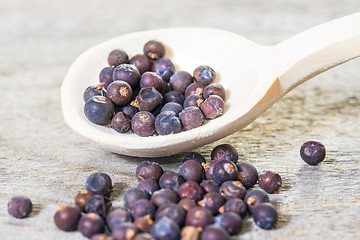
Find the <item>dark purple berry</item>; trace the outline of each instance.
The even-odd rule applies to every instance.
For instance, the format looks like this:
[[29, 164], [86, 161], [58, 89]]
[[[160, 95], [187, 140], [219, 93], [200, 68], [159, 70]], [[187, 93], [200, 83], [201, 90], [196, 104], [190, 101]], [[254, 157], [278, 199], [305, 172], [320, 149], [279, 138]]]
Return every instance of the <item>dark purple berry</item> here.
[[86, 190], [94, 194], [100, 194], [108, 197], [111, 195], [112, 189], [112, 181], [109, 175], [105, 173], [101, 172], [97, 172], [92, 174], [87, 178], [85, 186]]
[[214, 223], [214, 218], [212, 213], [208, 208], [199, 206], [193, 208], [187, 213], [186, 220], [185, 224], [202, 228], [205, 228], [206, 226], [211, 224]]
[[109, 198], [105, 197], [102, 195], [95, 194], [88, 200], [85, 206], [85, 212], [88, 213], [96, 213], [101, 216], [105, 218], [106, 218], [109, 212], [113, 210], [112, 202], [111, 202]]
[[245, 197], [245, 203], [247, 206], [250, 212], [252, 212], [252, 209], [258, 205], [265, 202], [269, 202], [269, 198], [267, 193], [264, 191], [260, 189], [256, 189], [248, 191]]
[[151, 195], [156, 191], [160, 189], [159, 185], [156, 180], [150, 179], [143, 179], [145, 180], [141, 180], [137, 186], [137, 188], [143, 189], [145, 191], [150, 195]]
[[82, 216], [78, 223], [78, 229], [81, 233], [84, 236], [88, 238], [89, 238], [96, 234], [105, 232], [105, 223], [102, 217], [95, 213], [89, 213], [87, 214]]
[[223, 207], [222, 206], [219, 210], [220, 213], [228, 212], [232, 212], [237, 214], [242, 218], [244, 218], [247, 214], [247, 210], [248, 210], [247, 206], [243, 200], [239, 198], [235, 198], [227, 200]]
[[8, 213], [12, 216], [20, 219], [28, 217], [32, 211], [33, 206], [31, 200], [28, 198], [24, 196], [16, 196], [12, 198], [11, 198], [8, 203]]
[[169, 219], [163, 218], [162, 219], [156, 222], [155, 223], [152, 227], [150, 231], [151, 234], [158, 240], [178, 240], [180, 236], [180, 228], [176, 223]]
[[178, 91], [184, 94], [186, 89], [193, 81], [191, 74], [185, 71], [177, 71], [179, 72], [175, 72], [171, 77], [169, 82], [170, 84], [171, 89], [174, 90]]
[[157, 106], [161, 104], [163, 100], [163, 98], [159, 91], [152, 87], [144, 87], [146, 88], [141, 88], [141, 89], [136, 99], [140, 111], [150, 111], [154, 110]]
[[236, 166], [232, 161], [227, 160], [223, 160], [218, 162], [214, 165], [213, 172], [213, 178], [217, 183], [221, 184], [227, 181], [233, 180], [237, 180], [238, 176], [238, 170]]
[[230, 238], [230, 237], [227, 231], [223, 228], [212, 224], [206, 227], [201, 236], [201, 240], [229, 240]]
[[158, 207], [168, 203], [176, 203], [178, 202], [178, 198], [177, 194], [173, 191], [169, 189], [165, 188], [155, 191], [151, 197], [151, 202], [157, 206]]
[[149, 59], [156, 60], [164, 56], [165, 54], [165, 47], [161, 42], [154, 40], [150, 40], [144, 45], [143, 50], [144, 53]]
[[146, 72], [141, 75], [140, 83], [140, 87], [142, 88], [147, 87], [153, 87], [160, 92], [162, 90], [163, 82], [162, 78], [157, 74], [153, 72]]
[[124, 133], [129, 131], [131, 127], [131, 121], [128, 115], [127, 115], [123, 112], [117, 112], [114, 116], [111, 121], [111, 127], [116, 131], [120, 133]]
[[115, 81], [110, 84], [107, 89], [107, 97], [111, 99], [116, 105], [121, 106], [125, 105], [130, 102], [132, 95], [132, 89], [130, 85], [127, 82], [118, 80], [119, 81]]
[[137, 108], [130, 105], [125, 105], [123, 106], [117, 106], [115, 110], [117, 112], [122, 112], [127, 115], [131, 120], [132, 118], [138, 111], [138, 109]]
[[178, 202], [178, 204], [179, 206], [183, 208], [186, 212], [190, 211], [191, 209], [197, 206], [196, 202], [192, 199], [186, 198], [182, 199]]
[[183, 163], [189, 160], [193, 160], [199, 162], [200, 164], [205, 163], [206, 163], [206, 158], [205, 160], [204, 156], [199, 153], [195, 152], [190, 152], [186, 154], [183, 160]]
[[300, 155], [301, 157], [307, 164], [312, 165], [316, 165], [323, 161], [326, 155], [326, 150], [323, 144], [319, 142], [315, 141], [308, 141], [303, 144], [300, 149]]
[[204, 115], [200, 109], [201, 108], [195, 107], [188, 107], [181, 111], [179, 115], [181, 122], [184, 127], [185, 130], [190, 130], [194, 128], [200, 127], [203, 124], [204, 120]]
[[252, 213], [253, 219], [257, 226], [264, 229], [269, 229], [274, 227], [278, 219], [278, 215], [276, 210], [272, 204], [270, 203], [265, 202], [260, 204], [256, 206], [252, 209]]
[[227, 160], [231, 161], [236, 164], [239, 158], [237, 150], [231, 145], [229, 144], [222, 144], [217, 146], [212, 150], [211, 155], [211, 159], [214, 160]]
[[239, 198], [244, 199], [244, 198], [246, 194], [246, 190], [244, 186], [242, 185], [240, 181], [227, 181], [223, 183], [222, 183], [220, 187], [219, 191], [224, 198], [228, 200], [234, 198]]
[[127, 211], [119, 209], [117, 209], [112, 211], [107, 215], [106, 222], [111, 231], [112, 230], [118, 227], [125, 222], [132, 222], [133, 220], [133, 219], [130, 213]]
[[176, 116], [179, 116], [179, 113], [183, 110], [183, 106], [181, 104], [174, 102], [169, 102], [167, 103], [162, 107], [161, 112], [167, 111], [171, 111], [175, 112]]
[[164, 81], [169, 82], [170, 78], [175, 72], [175, 68], [173, 64], [170, 59], [163, 57], [155, 61], [152, 66], [151, 71], [157, 73]]
[[113, 75], [114, 67], [104, 67], [106, 68], [102, 69], [99, 75], [99, 82], [103, 85], [104, 89], [107, 89], [108, 85], [112, 83], [113, 81]]
[[85, 207], [88, 200], [92, 197], [93, 193], [86, 191], [81, 191], [81, 192], [77, 194], [74, 200], [75, 204], [80, 208], [82, 212], [85, 212]]
[[177, 192], [179, 188], [185, 181], [179, 174], [171, 171], [167, 171], [160, 177], [159, 182], [160, 188], [165, 188], [170, 189], [175, 192]]
[[219, 208], [225, 203], [225, 199], [221, 196], [221, 194], [214, 192], [209, 192], [211, 193], [206, 193], [201, 201], [198, 202], [198, 205], [201, 206], [208, 208], [212, 213], [213, 215], [217, 215], [219, 211]]
[[183, 94], [181, 92], [177, 91], [170, 91], [165, 94], [164, 93], [164, 97], [163, 100], [164, 104], [171, 102], [175, 102], [181, 104], [179, 105], [183, 105], [184, 99], [185, 99]]
[[238, 214], [231, 212], [224, 212], [224, 213], [219, 215], [215, 217], [215, 225], [224, 228], [230, 235], [234, 235], [237, 234], [241, 231], [243, 226], [242, 219]]
[[133, 132], [138, 135], [142, 137], [147, 137], [152, 135], [155, 133], [155, 129], [154, 122], [155, 124], [155, 119], [152, 113], [145, 111], [141, 111], [137, 113], [136, 113], [131, 120], [131, 127]]
[[77, 229], [77, 226], [79, 221], [81, 217], [81, 211], [79, 207], [75, 206], [60, 206], [59, 210], [55, 213], [54, 218], [54, 222], [56, 226], [60, 229], [64, 231], [73, 231]]
[[189, 160], [182, 163], [182, 164], [178, 169], [178, 174], [184, 178], [186, 182], [187, 181], [194, 181], [198, 183], [201, 183], [204, 178], [204, 170], [200, 163], [194, 160]]
[[179, 133], [181, 130], [181, 124], [180, 120], [174, 111], [163, 111], [156, 117], [155, 122], [155, 128], [156, 132], [160, 135], [166, 135]]
[[165, 218], [169, 219], [173, 221], [179, 225], [179, 227], [182, 227], [184, 225], [185, 221], [186, 212], [182, 207], [177, 204], [173, 203], [169, 203], [161, 206], [160, 206], [156, 212], [155, 219], [155, 221], [159, 221], [160, 219]]
[[144, 74], [143, 73], [151, 70], [152, 64], [151, 60], [143, 54], [138, 54], [134, 56], [130, 59], [130, 64], [134, 65], [138, 70], [139, 70], [140, 74]]
[[137, 200], [144, 199], [150, 199], [150, 195], [148, 193], [141, 189], [137, 188], [130, 188], [125, 191], [124, 196], [125, 207], [130, 208]]
[[93, 96], [85, 103], [84, 108], [84, 113], [87, 118], [92, 122], [96, 124], [102, 125], [109, 124], [114, 114], [115, 108], [113, 102], [109, 99], [105, 97], [101, 96]]
[[217, 83], [211, 83], [211, 84], [205, 87], [203, 92], [203, 96], [205, 100], [206, 99], [211, 95], [216, 95], [220, 97], [225, 101], [226, 96], [226, 92], [224, 88], [221, 84]]
[[104, 88], [103, 84], [96, 84], [98, 85], [94, 85], [87, 87], [85, 91], [84, 90], [83, 98], [84, 102], [88, 101], [91, 97], [96, 96], [102, 96], [106, 97], [106, 92]]
[[139, 229], [141, 232], [145, 232], [149, 233], [151, 229], [151, 228], [154, 223], [153, 219], [151, 219], [150, 215], [147, 215], [136, 219], [134, 222], [135, 227]]
[[113, 74], [113, 81], [115, 81], [119, 80], [127, 82], [132, 88], [134, 88], [139, 84], [140, 78], [140, 73], [137, 68], [133, 65], [129, 64], [120, 64], [114, 69]]
[[273, 193], [279, 193], [281, 185], [282, 185], [282, 180], [280, 175], [270, 170], [263, 170], [259, 175], [258, 182], [259, 186], [268, 193], [272, 194]]
[[195, 69], [193, 74], [195, 83], [199, 83], [205, 86], [208, 85], [213, 82], [216, 76], [216, 74], [214, 70], [210, 67], [205, 65], [201, 65]]
[[208, 163], [202, 164], [203, 167], [205, 171], [205, 179], [208, 180], [214, 180], [213, 175], [213, 170], [216, 163], [220, 161], [218, 160], [212, 160]]
[[216, 182], [213, 180], [204, 180], [200, 185], [204, 190], [206, 193], [213, 192], [219, 192], [220, 185]]
[[139, 231], [133, 223], [129, 222], [126, 222], [113, 229], [112, 234], [112, 238], [116, 240], [129, 240], [134, 238], [139, 232]]
[[186, 98], [192, 94], [194, 93], [199, 95], [202, 96], [203, 94], [204, 86], [202, 84], [196, 83], [192, 83], [186, 88], [185, 93], [185, 98]]
[[222, 115], [224, 110], [224, 102], [221, 97], [220, 97], [216, 95], [210, 95], [201, 105], [201, 109], [203, 112], [206, 118], [210, 119], [214, 119]]
[[140, 181], [146, 179], [151, 179], [156, 181], [160, 181], [159, 180], [163, 173], [163, 169], [162, 168], [158, 163], [149, 161], [143, 161], [138, 164], [138, 165], [135, 172], [136, 176], [136, 178]]
[[170, 90], [170, 86], [168, 82], [164, 81], [162, 83], [162, 88], [160, 92], [163, 96], [167, 93], [170, 92], [171, 88]]
[[136, 219], [148, 215], [153, 219], [154, 219], [156, 210], [156, 206], [150, 201], [146, 199], [141, 199], [134, 202], [129, 209], [130, 212], [133, 218]]
[[126, 52], [120, 49], [115, 49], [111, 51], [108, 56], [108, 64], [111, 66], [117, 66], [121, 64], [128, 63], [129, 63], [129, 58]]
[[201, 200], [204, 195], [204, 194], [203, 190], [197, 182], [191, 181], [187, 181], [180, 186], [177, 193], [181, 199], [187, 198], [192, 199], [195, 201], [197, 201]]
[[239, 171], [239, 175], [238, 180], [243, 184], [246, 189], [248, 189], [252, 187], [257, 183], [258, 179], [258, 173], [256, 168], [252, 165], [248, 163], [244, 162], [238, 162], [236, 165]]
[[196, 107], [201, 107], [202, 103], [204, 102], [204, 98], [201, 96], [195, 93], [192, 94], [186, 98], [185, 99], [183, 104], [184, 108], [195, 106]]

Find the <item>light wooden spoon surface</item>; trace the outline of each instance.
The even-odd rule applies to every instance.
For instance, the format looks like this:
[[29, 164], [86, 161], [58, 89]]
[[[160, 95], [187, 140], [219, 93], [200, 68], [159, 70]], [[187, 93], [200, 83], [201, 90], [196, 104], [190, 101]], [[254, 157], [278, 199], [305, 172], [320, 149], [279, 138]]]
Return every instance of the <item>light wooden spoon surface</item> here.
[[[68, 126], [77, 133], [99, 144], [110, 151], [129, 156], [150, 157], [166, 156], [186, 151], [216, 141], [244, 128], [262, 114], [274, 103], [292, 89], [303, 82], [335, 66], [360, 56], [360, 12], [321, 25], [306, 31], [273, 46], [265, 46], [257, 44], [233, 33], [221, 30], [204, 28], [175, 28], [154, 30], [132, 33], [115, 38], [88, 49], [76, 59], [70, 68], [63, 82], [61, 89], [61, 100], [63, 116]], [[166, 57], [170, 58], [174, 64], [177, 71], [184, 70], [190, 73], [199, 65], [209, 65], [216, 71], [217, 77], [215, 81], [221, 83], [227, 91], [224, 114], [214, 120], [206, 121], [203, 126], [176, 134], [162, 136], [140, 137], [131, 132], [124, 134], [117, 133], [109, 126], [102, 126], [91, 123], [85, 116], [83, 111], [84, 103], [82, 98], [84, 90], [91, 85], [97, 84], [100, 71], [107, 66], [107, 56], [110, 51], [117, 48], [123, 49], [131, 56], [142, 52], [143, 45], [150, 39], [154, 39], [164, 43], [166, 47]]]

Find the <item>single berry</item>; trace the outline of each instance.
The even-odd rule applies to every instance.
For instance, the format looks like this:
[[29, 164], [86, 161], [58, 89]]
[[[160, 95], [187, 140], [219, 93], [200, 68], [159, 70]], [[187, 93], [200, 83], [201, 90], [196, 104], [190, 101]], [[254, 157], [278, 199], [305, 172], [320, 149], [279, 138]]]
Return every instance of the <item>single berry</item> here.
[[129, 131], [131, 127], [131, 121], [129, 116], [123, 112], [117, 112], [113, 117], [111, 121], [111, 127], [116, 131], [120, 133], [124, 133]]
[[242, 218], [244, 218], [247, 214], [247, 210], [248, 210], [247, 206], [243, 200], [239, 198], [235, 198], [227, 200], [223, 207], [222, 206], [219, 210], [220, 213], [228, 212], [232, 212], [237, 214]]
[[130, 59], [130, 64], [134, 65], [139, 71], [141, 75], [145, 72], [150, 71], [152, 66], [152, 63], [150, 59], [143, 54], [138, 54], [134, 56]]
[[140, 78], [140, 73], [138, 69], [133, 65], [129, 64], [120, 64], [114, 69], [113, 74], [113, 81], [115, 81], [119, 80], [127, 82], [132, 88], [134, 88], [139, 84]]
[[118, 80], [119, 81], [115, 81], [110, 84], [107, 89], [107, 97], [111, 99], [116, 105], [121, 106], [125, 105], [130, 102], [133, 92], [132, 94], [132, 89], [130, 85], [127, 82]]
[[170, 91], [165, 94], [164, 93], [163, 104], [165, 104], [171, 102], [180, 103], [178, 104], [183, 105], [184, 101], [184, 96], [181, 92], [173, 90], [171, 91]]
[[252, 165], [248, 163], [244, 162], [238, 162], [236, 165], [239, 171], [239, 173], [238, 180], [243, 184], [246, 189], [248, 189], [252, 187], [257, 183], [258, 179], [258, 173], [256, 168]]
[[202, 103], [204, 102], [204, 98], [201, 96], [195, 93], [192, 94], [186, 98], [185, 99], [183, 104], [184, 108], [195, 106], [196, 107], [201, 107]]
[[170, 189], [175, 192], [177, 192], [179, 188], [185, 181], [179, 174], [171, 171], [167, 171], [160, 177], [159, 182], [160, 188], [165, 188]]
[[228, 200], [233, 198], [237, 198], [244, 199], [244, 198], [246, 194], [246, 190], [244, 186], [242, 185], [240, 181], [235, 181], [229, 180], [231, 181], [227, 181], [221, 184], [219, 191], [224, 198]]
[[201, 105], [201, 109], [203, 112], [206, 118], [210, 119], [214, 119], [222, 115], [224, 111], [224, 102], [222, 98], [216, 95], [210, 95]]
[[200, 163], [194, 160], [189, 160], [182, 163], [182, 164], [178, 169], [178, 174], [184, 178], [186, 182], [187, 181], [194, 181], [198, 183], [200, 183], [203, 181], [204, 177], [204, 170]]
[[195, 200], [193, 201], [197, 201], [201, 200], [204, 195], [204, 191], [203, 190], [197, 182], [191, 181], [187, 181], [180, 186], [177, 192], [180, 198], [182, 199], [187, 198]]
[[156, 206], [153, 203], [146, 199], [140, 199], [133, 203], [129, 209], [130, 212], [133, 218], [136, 219], [148, 215], [153, 219], [154, 219], [156, 210]]
[[182, 110], [179, 115], [181, 122], [185, 130], [190, 130], [194, 128], [200, 127], [203, 124], [204, 120], [204, 115], [200, 109], [201, 108], [195, 107], [189, 107]]
[[223, 198], [221, 194], [214, 192], [209, 192], [211, 193], [206, 193], [201, 201], [198, 202], [198, 205], [204, 207], [208, 208], [212, 213], [213, 215], [217, 215], [220, 207], [225, 203], [225, 199]]
[[158, 240], [178, 240], [180, 236], [180, 228], [176, 223], [169, 219], [163, 218], [162, 219], [156, 222], [155, 223], [152, 227], [150, 231], [151, 234]]
[[214, 160], [227, 160], [231, 161], [236, 164], [238, 160], [239, 156], [237, 151], [236, 148], [229, 144], [223, 144], [216, 146], [211, 152], [211, 159]]
[[146, 42], [143, 48], [143, 51], [146, 56], [150, 59], [152, 60], [156, 60], [164, 56], [166, 51], [165, 48], [164, 44], [158, 41], [154, 40], [149, 40], [151, 41]]
[[153, 72], [146, 72], [141, 75], [140, 83], [140, 87], [142, 88], [147, 87], [153, 87], [160, 92], [162, 90], [163, 82], [162, 78], [157, 74]]
[[224, 88], [221, 84], [217, 83], [212, 83], [210, 84], [204, 88], [203, 95], [204, 99], [208, 98], [211, 95], [216, 95], [220, 97], [225, 101], [226, 96], [226, 92]]
[[307, 164], [312, 165], [316, 165], [323, 161], [325, 157], [326, 153], [326, 151], [324, 146], [322, 143], [315, 141], [308, 141], [303, 144], [300, 149], [300, 155], [301, 157]]
[[165, 57], [162, 57], [154, 61], [152, 66], [151, 71], [157, 73], [164, 81], [169, 82], [170, 78], [175, 72], [175, 68], [171, 60]]
[[115, 108], [113, 102], [109, 99], [103, 96], [93, 96], [85, 103], [84, 108], [84, 113], [87, 118], [92, 122], [96, 124], [103, 125], [109, 124], [114, 114]]
[[200, 185], [204, 190], [206, 193], [213, 192], [219, 192], [220, 185], [218, 183], [213, 180], [206, 180], [202, 181]]
[[155, 191], [151, 197], [151, 202], [157, 206], [158, 207], [168, 203], [176, 203], [178, 202], [178, 198], [177, 194], [173, 191], [169, 189], [165, 188]]
[[160, 113], [159, 114], [155, 119], [155, 128], [156, 132], [160, 135], [166, 135], [179, 133], [181, 130], [181, 124], [180, 120], [174, 111], [164, 111]]
[[186, 225], [197, 226], [195, 227], [205, 228], [206, 226], [211, 224], [214, 223], [214, 219], [213, 215], [211, 211], [205, 207], [198, 206], [193, 208], [189, 211], [188, 212], [186, 218]]
[[163, 100], [163, 98], [160, 92], [153, 87], [144, 87], [143, 89], [142, 87], [135, 101], [137, 102], [140, 111], [150, 111], [154, 110], [157, 106], [161, 104]]
[[270, 170], [263, 170], [259, 175], [258, 183], [260, 187], [268, 193], [272, 194], [273, 193], [278, 193], [282, 184], [282, 180], [280, 175]]
[[130, 208], [137, 200], [144, 199], [150, 199], [150, 195], [145, 191], [141, 189], [137, 188], [130, 188], [125, 191], [124, 196], [125, 207]]
[[112, 211], [107, 215], [106, 220], [106, 222], [111, 231], [112, 230], [118, 227], [125, 222], [132, 222], [133, 220], [133, 219], [130, 213], [127, 211], [119, 209], [117, 209]]
[[112, 83], [113, 81], [113, 75], [114, 67], [106, 67], [102, 69], [99, 75], [99, 82], [103, 85], [104, 89], [107, 89], [108, 85]]
[[155, 221], [159, 221], [160, 219], [165, 218], [169, 219], [173, 221], [179, 225], [179, 227], [182, 227], [184, 225], [185, 221], [186, 212], [182, 207], [177, 204], [173, 203], [169, 203], [161, 206], [160, 206], [156, 212], [155, 219]]
[[80, 208], [82, 212], [85, 212], [85, 206], [88, 200], [92, 197], [93, 193], [91, 192], [85, 191], [81, 191], [81, 192], [77, 194], [74, 200], [75, 204]]
[[159, 185], [156, 180], [150, 179], [143, 179], [145, 180], [141, 180], [137, 186], [137, 188], [139, 188], [145, 191], [150, 195], [151, 195], [156, 191], [160, 189]]
[[108, 197], [111, 195], [112, 189], [112, 181], [109, 175], [105, 173], [101, 172], [97, 172], [92, 174], [87, 178], [85, 186], [86, 190], [94, 194], [100, 194]]
[[247, 192], [247, 193], [244, 200], [251, 214], [253, 208], [260, 204], [265, 202], [269, 202], [269, 198], [267, 193], [264, 191], [260, 189], [255, 189]]
[[181, 104], [174, 102], [169, 102], [167, 103], [162, 107], [161, 112], [166, 111], [171, 111], [175, 112], [176, 115], [179, 116], [179, 113], [183, 110], [183, 106]]
[[210, 67], [205, 65], [201, 65], [195, 69], [193, 73], [195, 83], [199, 83], [205, 86], [208, 85], [213, 82], [216, 76], [216, 74], [214, 70]]
[[231, 212], [225, 212], [215, 217], [215, 225], [224, 228], [230, 235], [234, 235], [237, 234], [241, 231], [243, 226], [242, 219], [238, 214]]
[[147, 137], [153, 135], [155, 132], [155, 128], [154, 124], [155, 122], [155, 118], [152, 113], [151, 113], [147, 111], [141, 111], [137, 113], [136, 113], [131, 120], [131, 128], [133, 132], [139, 136], [143, 137]]
[[129, 58], [126, 52], [120, 49], [115, 49], [111, 51], [108, 56], [108, 64], [111, 66], [117, 66], [124, 63], [129, 63]]
[[224, 182], [232, 180], [237, 180], [238, 176], [238, 170], [236, 166], [232, 161], [226, 160], [221, 160], [223, 161], [219, 161], [214, 165], [213, 172], [213, 177], [216, 182], [220, 184], [224, 183]]
[[158, 163], [149, 161], [143, 161], [138, 164], [138, 165], [135, 172], [136, 176], [136, 178], [140, 181], [146, 179], [151, 179], [157, 181], [159, 180], [163, 173], [163, 169], [162, 168]]
[[203, 95], [204, 85], [197, 83], [192, 83], [186, 88], [185, 93], [185, 98], [186, 98], [192, 94], [195, 93], [201, 96]]
[[191, 74], [185, 71], [177, 71], [179, 72], [175, 72], [171, 77], [169, 82], [170, 84], [171, 89], [174, 90], [178, 91], [184, 94], [186, 89], [193, 81]]
[[19, 219], [28, 217], [32, 211], [33, 206], [31, 200], [28, 198], [24, 196], [17, 196], [12, 198], [11, 198], [7, 205], [8, 207], [8, 213], [12, 216]]
[[75, 206], [60, 206], [59, 210], [55, 213], [54, 218], [54, 222], [56, 226], [60, 229], [64, 231], [73, 231], [77, 229], [77, 226], [79, 221], [81, 217], [81, 211], [79, 207]]
[[82, 216], [78, 223], [78, 229], [81, 233], [84, 236], [88, 238], [89, 238], [96, 234], [105, 232], [105, 223], [102, 217], [95, 213], [89, 213], [87, 214]]
[[104, 88], [103, 84], [96, 84], [98, 85], [94, 85], [87, 87], [85, 91], [84, 90], [83, 98], [84, 102], [88, 101], [91, 97], [96, 96], [102, 96], [106, 97], [106, 92]]
[[266, 202], [258, 205], [252, 209], [252, 213], [253, 219], [257, 226], [264, 229], [269, 229], [274, 227], [278, 219], [278, 215], [276, 210], [272, 204]]

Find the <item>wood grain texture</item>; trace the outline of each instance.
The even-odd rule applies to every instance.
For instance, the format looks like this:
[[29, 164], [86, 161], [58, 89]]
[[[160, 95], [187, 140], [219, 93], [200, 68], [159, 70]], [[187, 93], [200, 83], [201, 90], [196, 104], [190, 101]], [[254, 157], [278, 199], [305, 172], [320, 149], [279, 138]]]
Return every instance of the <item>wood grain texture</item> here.
[[[125, 33], [142, 30], [167, 27], [188, 26], [220, 28], [238, 33], [261, 44], [275, 44], [297, 33], [316, 25], [360, 10], [358, 0], [333, 1], [329, 0], [309, 1], [262, 0], [252, 1], [211, 0], [206, 3], [187, 0], [183, 1], [138, 0], [132, 1], [72, 1], [17, 0], [0, 2], [0, 82], [3, 87], [0, 110], [0, 239], [84, 239], [79, 232], [67, 233], [57, 230], [52, 218], [60, 204], [71, 204], [76, 193], [83, 189], [86, 178], [94, 171], [103, 171], [109, 173], [115, 185], [113, 202], [116, 207], [123, 207], [122, 195], [127, 187], [135, 186], [137, 182], [134, 173], [137, 163], [143, 159], [122, 156], [105, 151], [71, 132], [63, 122], [60, 106], [59, 89], [66, 72], [74, 59], [84, 50], [100, 42]], [[221, 143], [232, 143], [239, 152], [241, 160], [254, 164], [259, 170], [270, 169], [278, 172], [283, 178], [283, 187], [279, 195], [270, 195], [281, 216], [275, 230], [267, 231], [256, 228], [250, 217], [246, 219], [243, 231], [233, 239], [360, 239], [360, 133], [360, 89], [359, 60], [354, 60], [318, 76], [295, 89], [272, 107], [262, 116], [243, 130], [219, 141], [194, 150], [203, 153], [208, 160], [211, 149]], [[310, 139], [320, 140], [327, 149], [326, 159], [318, 166], [308, 166], [300, 159], [299, 150], [301, 144]], [[20, 220], [10, 217], [7, 212], [7, 201], [15, 195], [25, 195], [32, 199], [35, 208], [30, 218]], [[167, 170], [176, 170], [185, 154], [179, 154], [171, 157], [156, 159]]]

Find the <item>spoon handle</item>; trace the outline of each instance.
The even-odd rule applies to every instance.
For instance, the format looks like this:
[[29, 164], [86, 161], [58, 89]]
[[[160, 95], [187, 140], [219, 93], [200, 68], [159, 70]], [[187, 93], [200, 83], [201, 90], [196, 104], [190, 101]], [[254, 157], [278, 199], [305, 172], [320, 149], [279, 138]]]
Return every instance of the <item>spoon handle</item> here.
[[281, 87], [282, 96], [295, 87], [307, 80], [331, 68], [360, 56], [360, 13], [356, 13], [348, 16], [331, 21], [313, 28], [288, 39], [276, 45], [280, 57], [279, 68], [281, 74], [278, 79]]

